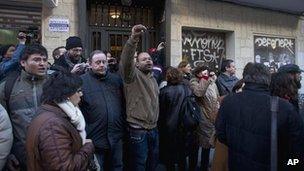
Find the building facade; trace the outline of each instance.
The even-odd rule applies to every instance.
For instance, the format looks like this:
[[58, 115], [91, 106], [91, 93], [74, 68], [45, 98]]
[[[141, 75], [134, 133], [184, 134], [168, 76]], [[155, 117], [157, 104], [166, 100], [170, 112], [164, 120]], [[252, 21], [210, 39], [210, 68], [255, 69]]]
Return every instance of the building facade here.
[[[203, 0], [156, 0], [152, 1], [140, 0], [45, 0], [24, 0], [26, 5], [21, 4], [21, 0], [10, 0], [0, 3], [1, 6], [11, 10], [16, 6], [15, 12], [11, 13], [15, 16], [16, 11], [26, 11], [28, 24], [36, 27], [42, 44], [47, 47], [50, 55], [53, 49], [59, 46], [64, 46], [67, 37], [76, 35], [81, 37], [84, 43], [86, 56], [94, 49], [110, 50], [116, 56], [120, 55], [122, 48], [128, 37], [131, 27], [135, 24], [142, 23], [148, 27], [148, 31], [141, 41], [138, 51], [145, 51], [152, 47], [156, 47], [159, 42], [166, 40], [166, 65], [176, 66], [182, 60], [188, 60], [193, 67], [204, 63], [217, 71], [223, 59], [227, 58], [235, 60], [237, 71], [237, 76], [240, 77], [246, 62], [260, 62], [275, 70], [282, 65], [289, 63], [295, 63], [304, 69], [304, 16], [300, 14], [294, 14], [261, 8], [257, 8], [217, 1]], [[0, 29], [9, 28], [5, 23], [13, 23], [19, 20], [9, 20], [2, 15], [8, 11], [0, 10]], [[26, 9], [19, 6], [26, 6]]]

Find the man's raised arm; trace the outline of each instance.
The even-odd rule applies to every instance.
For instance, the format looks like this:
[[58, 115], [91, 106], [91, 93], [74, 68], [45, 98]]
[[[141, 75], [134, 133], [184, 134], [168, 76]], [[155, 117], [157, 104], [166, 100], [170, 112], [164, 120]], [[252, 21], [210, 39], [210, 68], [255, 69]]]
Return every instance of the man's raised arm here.
[[133, 81], [134, 75], [135, 65], [134, 56], [137, 46], [138, 43], [143, 32], [144, 33], [146, 31], [146, 27], [142, 25], [136, 25], [132, 28], [132, 32], [130, 37], [124, 47], [121, 56], [120, 63], [121, 71], [124, 82], [129, 83]]

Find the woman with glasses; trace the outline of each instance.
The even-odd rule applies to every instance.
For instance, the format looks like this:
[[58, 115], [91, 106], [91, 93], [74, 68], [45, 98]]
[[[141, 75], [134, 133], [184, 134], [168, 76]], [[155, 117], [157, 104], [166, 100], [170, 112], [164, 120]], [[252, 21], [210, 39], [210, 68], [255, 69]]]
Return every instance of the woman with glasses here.
[[80, 88], [82, 84], [81, 78], [76, 75], [69, 73], [57, 72], [52, 75], [43, 86], [42, 101], [42, 105], [38, 110], [38, 115], [32, 122], [28, 129], [26, 145], [27, 155], [27, 168], [32, 171], [41, 170], [87, 170], [94, 151], [94, 147], [92, 142], [90, 139], [86, 139], [85, 124], [84, 118], [78, 107], [82, 93]]

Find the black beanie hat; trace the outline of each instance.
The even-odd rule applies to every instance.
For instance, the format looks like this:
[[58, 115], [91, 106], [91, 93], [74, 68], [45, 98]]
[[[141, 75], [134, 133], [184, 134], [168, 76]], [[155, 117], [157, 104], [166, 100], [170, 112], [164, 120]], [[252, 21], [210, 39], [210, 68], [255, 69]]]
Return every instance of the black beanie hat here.
[[66, 39], [66, 50], [67, 50], [77, 47], [83, 47], [81, 41], [81, 39], [80, 38], [76, 36], [71, 36], [73, 37], [68, 37], [70, 38]]

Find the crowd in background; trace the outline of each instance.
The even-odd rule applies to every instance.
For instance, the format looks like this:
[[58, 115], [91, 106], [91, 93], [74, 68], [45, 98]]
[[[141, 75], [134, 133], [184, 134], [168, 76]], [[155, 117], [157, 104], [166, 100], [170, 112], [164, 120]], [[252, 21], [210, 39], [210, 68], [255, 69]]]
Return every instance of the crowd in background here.
[[[288, 165], [289, 159], [298, 159], [304, 163], [304, 124], [299, 111], [298, 92], [301, 86], [301, 69], [296, 64], [290, 64], [280, 67], [277, 73], [271, 74], [266, 66], [258, 63], [249, 63], [245, 66], [241, 80], [235, 76], [236, 68], [233, 60], [227, 59], [220, 64], [219, 73], [203, 65], [193, 67], [186, 61], [181, 61], [177, 67], [165, 66], [165, 44], [161, 42], [158, 47], [147, 52], [135, 52], [142, 34], [147, 29], [142, 25], [135, 25], [130, 36], [124, 47], [120, 57], [111, 56], [111, 51], [94, 50], [86, 60], [83, 56], [83, 46], [80, 38], [75, 36], [69, 37], [66, 41], [66, 45], [55, 48], [52, 54], [54, 64], [49, 64], [47, 50], [40, 44], [25, 45], [26, 35], [20, 31], [17, 45], [3, 45], [0, 49], [1, 60], [0, 67], [0, 169], [5, 170], [120, 170], [149, 171], [158, 170], [161, 163], [167, 171], [184, 170], [216, 170], [263, 171], [270, 170], [272, 162], [270, 149], [276, 149], [277, 163], [278, 170], [303, 170], [304, 164]], [[271, 146], [271, 122], [272, 95], [280, 97], [277, 103], [276, 114], [277, 148]]]

